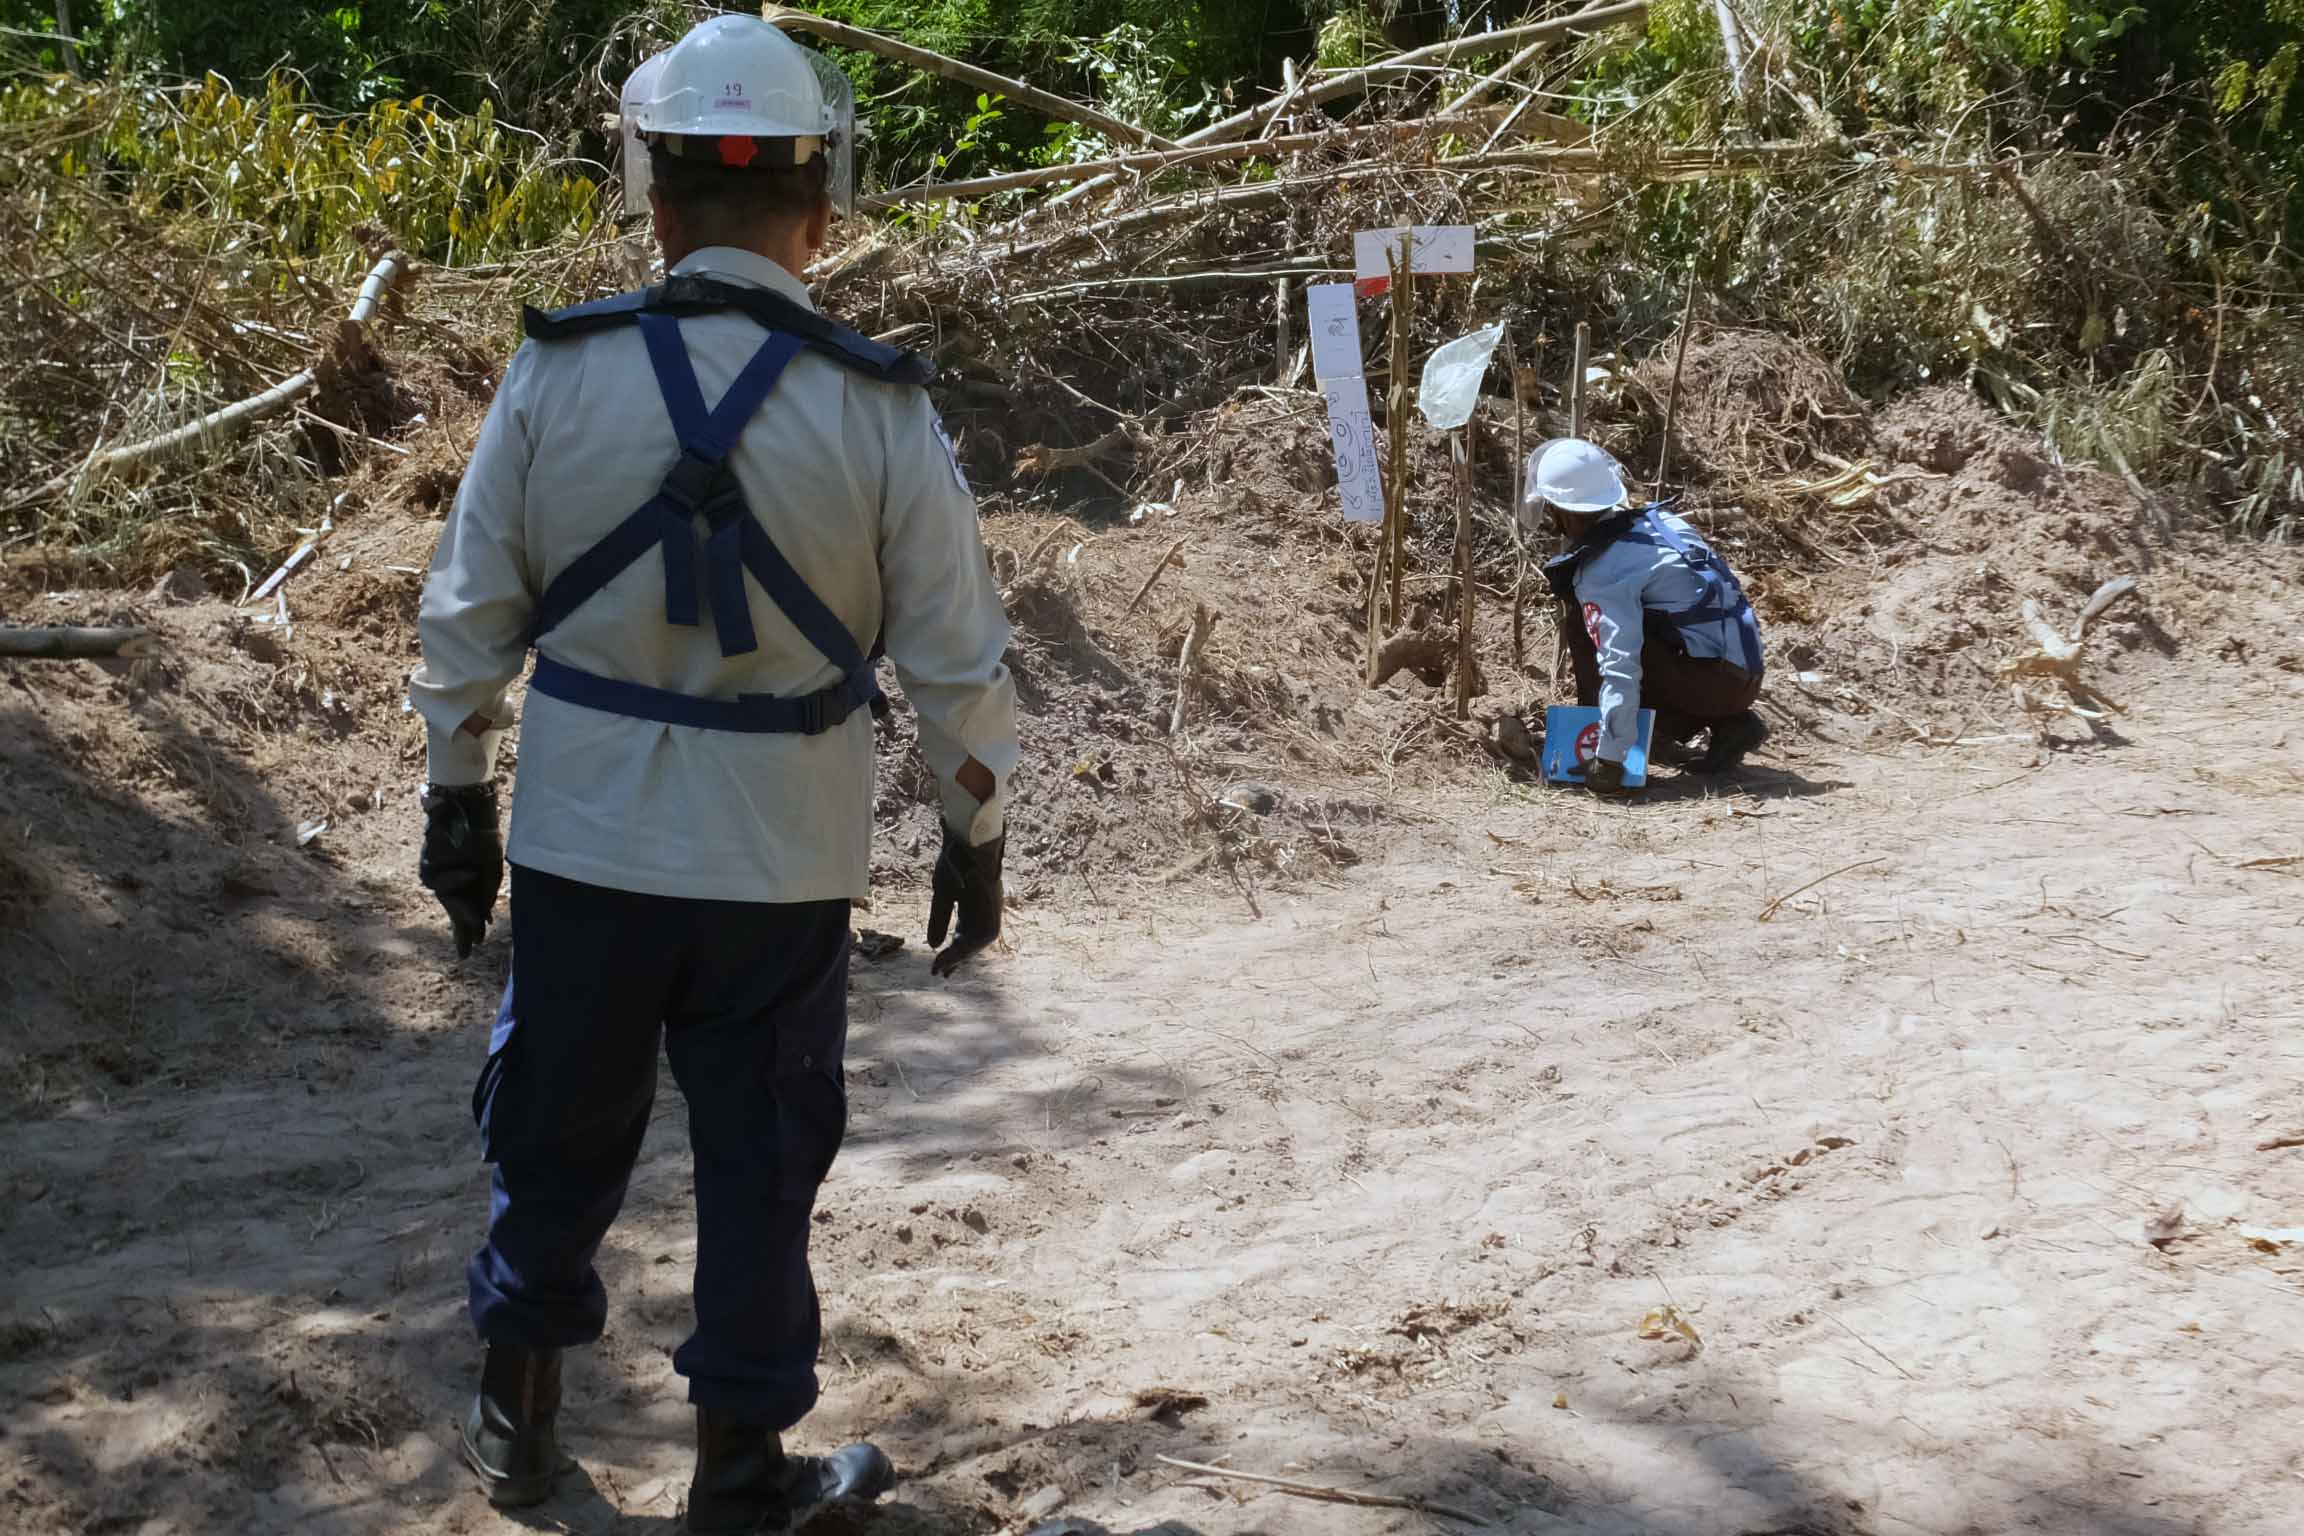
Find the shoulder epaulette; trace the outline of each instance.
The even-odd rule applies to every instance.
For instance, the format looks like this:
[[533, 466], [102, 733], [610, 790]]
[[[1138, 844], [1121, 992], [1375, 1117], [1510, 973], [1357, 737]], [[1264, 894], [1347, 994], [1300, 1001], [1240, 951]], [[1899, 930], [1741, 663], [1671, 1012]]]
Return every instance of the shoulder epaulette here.
[[644, 289], [549, 312], [530, 307], [523, 310], [524, 333], [531, 339], [548, 342], [572, 338], [634, 323], [641, 313], [701, 314], [735, 309], [765, 328], [798, 336], [811, 350], [857, 373], [885, 381], [924, 387], [935, 377], [935, 365], [923, 356], [876, 341], [767, 289], [683, 274]]

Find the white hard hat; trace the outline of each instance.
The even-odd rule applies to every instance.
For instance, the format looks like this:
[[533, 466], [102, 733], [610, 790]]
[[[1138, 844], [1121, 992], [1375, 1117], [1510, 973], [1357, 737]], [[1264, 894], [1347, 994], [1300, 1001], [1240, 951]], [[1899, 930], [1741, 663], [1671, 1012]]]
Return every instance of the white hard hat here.
[[625, 143], [625, 203], [628, 213], [645, 211], [650, 155], [668, 153], [741, 168], [778, 168], [805, 165], [819, 155], [827, 157], [827, 185], [835, 206], [843, 213], [853, 211], [855, 115], [852, 89], [837, 65], [798, 44], [757, 15], [722, 14], [700, 23], [674, 46], [642, 63], [625, 82], [620, 111]]
[[1543, 502], [1568, 512], [1591, 513], [1609, 511], [1627, 500], [1628, 489], [1622, 466], [1610, 453], [1589, 441], [1562, 437], [1540, 445], [1529, 458], [1526, 471], [1524, 500], [1532, 512]]

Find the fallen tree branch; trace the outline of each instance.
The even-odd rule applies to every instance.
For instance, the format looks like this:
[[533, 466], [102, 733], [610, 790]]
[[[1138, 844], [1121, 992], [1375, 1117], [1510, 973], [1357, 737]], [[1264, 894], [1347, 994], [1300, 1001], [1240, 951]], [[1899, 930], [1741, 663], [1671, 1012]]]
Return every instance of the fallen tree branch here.
[[1399, 1509], [1447, 1518], [1478, 1528], [1494, 1528], [1492, 1521], [1446, 1504], [1412, 1497], [1367, 1493], [1230, 1469], [1159, 1455], [1160, 1462], [1197, 1475], [1251, 1483], [1307, 1499], [1365, 1507]]
[[[63, 492], [78, 479], [97, 477], [166, 457], [184, 448], [227, 440], [283, 410], [313, 391], [319, 383], [325, 360], [295, 374], [259, 394], [227, 406], [157, 436], [97, 453], [76, 471], [57, 476], [31, 492], [26, 501]], [[367, 347], [366, 332], [387, 294], [405, 276], [408, 260], [402, 253], [392, 251], [377, 261], [364, 281], [345, 320], [339, 324], [336, 355], [356, 356]]]
[[1003, 95], [1017, 104], [1055, 119], [1096, 128], [1120, 140], [1172, 151], [1183, 146], [1096, 109], [950, 57], [879, 33], [772, 3], [762, 7], [764, 17], [779, 29], [812, 33], [833, 43], [901, 62], [935, 76]]
[[133, 658], [149, 654], [154, 647], [147, 630], [139, 627], [92, 627], [50, 626], [46, 627], [0, 628], [0, 658], [69, 660], [80, 659]]
[[[1645, 21], [1649, 0], [1623, 0], [1619, 3], [1595, 5], [1568, 16], [1446, 40], [1330, 76], [1306, 87], [1293, 99], [1308, 107], [1366, 93], [1371, 87], [1414, 75], [1422, 70], [1447, 63], [1466, 54], [1487, 54], [1539, 40]], [[1259, 104], [1185, 136], [1179, 143], [1187, 147], [1232, 142], [1260, 129], [1271, 109]], [[1108, 175], [1081, 184], [1043, 205], [1041, 210], [1063, 206], [1111, 184], [1114, 178]]]
[[1132, 453], [1137, 445], [1131, 424], [1123, 423], [1087, 444], [1066, 448], [1059, 448], [1036, 444], [1028, 447], [1019, 454], [1013, 470], [1019, 476], [1043, 477], [1066, 470], [1086, 467], [1106, 458]]

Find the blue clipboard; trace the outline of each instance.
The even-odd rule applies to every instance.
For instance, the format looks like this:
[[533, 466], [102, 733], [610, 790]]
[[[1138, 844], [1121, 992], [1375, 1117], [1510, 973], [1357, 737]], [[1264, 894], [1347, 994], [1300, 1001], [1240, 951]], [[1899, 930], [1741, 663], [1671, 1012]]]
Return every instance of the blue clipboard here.
[[[1584, 783], [1583, 764], [1590, 759], [1599, 738], [1602, 715], [1597, 707], [1553, 706], [1546, 710], [1542, 770], [1550, 782], [1576, 784]], [[1654, 711], [1639, 710], [1637, 743], [1626, 752], [1623, 783], [1628, 787], [1644, 787], [1654, 728]]]

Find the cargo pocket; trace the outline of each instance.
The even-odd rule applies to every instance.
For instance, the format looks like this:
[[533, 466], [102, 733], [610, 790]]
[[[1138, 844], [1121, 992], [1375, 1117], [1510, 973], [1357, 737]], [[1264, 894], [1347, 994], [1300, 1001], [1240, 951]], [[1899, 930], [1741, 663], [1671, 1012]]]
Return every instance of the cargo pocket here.
[[779, 1195], [785, 1200], [811, 1200], [829, 1172], [844, 1137], [847, 1102], [842, 1071], [846, 1030], [844, 999], [843, 1005], [824, 1020], [786, 1020], [779, 1026], [773, 1091], [776, 1103], [779, 1141]]

